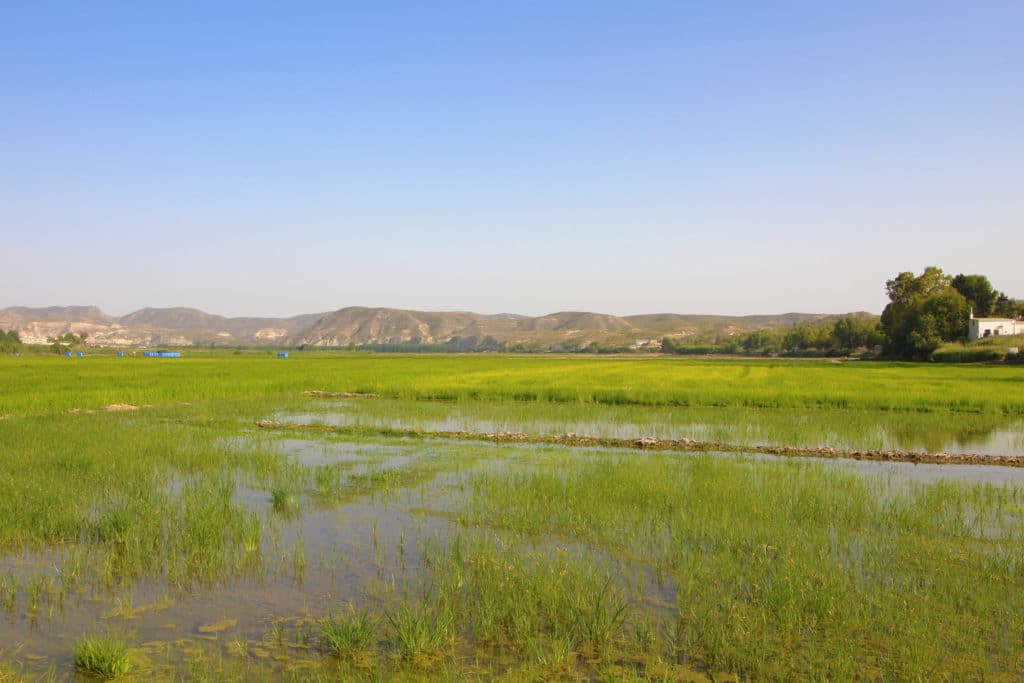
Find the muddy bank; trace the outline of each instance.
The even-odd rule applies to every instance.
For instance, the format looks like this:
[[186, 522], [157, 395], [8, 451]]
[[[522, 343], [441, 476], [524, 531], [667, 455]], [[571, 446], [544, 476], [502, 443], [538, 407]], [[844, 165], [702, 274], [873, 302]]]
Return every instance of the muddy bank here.
[[942, 464], [961, 464], [1024, 467], [1024, 456], [950, 453], [938, 452], [890, 450], [860, 450], [824, 447], [811, 448], [807, 447], [749, 445], [687, 439], [666, 439], [646, 438], [634, 439], [600, 438], [570, 433], [558, 435], [531, 435], [515, 432], [434, 431], [366, 426], [347, 426], [311, 425], [270, 420], [256, 421], [257, 428], [285, 431], [380, 436], [392, 436], [482, 441], [497, 443], [516, 443], [547, 444], [583, 447], [627, 448], [656, 451], [710, 451], [744, 453], [759, 453], [779, 456]]
[[348, 399], [361, 398], [370, 399], [393, 398], [398, 398], [393, 396], [386, 396], [381, 394], [373, 393], [345, 392], [337, 392], [317, 390], [308, 390], [302, 393], [311, 398], [324, 399]]

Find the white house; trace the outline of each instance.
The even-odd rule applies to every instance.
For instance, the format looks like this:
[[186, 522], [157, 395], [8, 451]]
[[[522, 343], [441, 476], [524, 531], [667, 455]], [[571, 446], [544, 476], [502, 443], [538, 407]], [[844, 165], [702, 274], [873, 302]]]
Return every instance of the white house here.
[[969, 341], [976, 341], [981, 338], [993, 336], [1019, 335], [1024, 333], [1024, 320], [1017, 320], [1009, 318], [975, 318], [972, 309], [969, 321]]

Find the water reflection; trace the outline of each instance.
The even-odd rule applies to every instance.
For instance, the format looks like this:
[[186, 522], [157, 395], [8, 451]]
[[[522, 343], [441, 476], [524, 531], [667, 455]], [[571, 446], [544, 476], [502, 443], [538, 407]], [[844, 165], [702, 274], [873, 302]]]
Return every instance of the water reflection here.
[[362, 426], [430, 431], [519, 432], [535, 435], [576, 434], [605, 438], [634, 439], [645, 437], [756, 445], [821, 446], [844, 449], [873, 449], [1001, 455], [1024, 455], [1024, 418], [960, 413], [901, 413], [877, 411], [651, 407], [501, 402], [472, 404], [392, 400], [346, 400], [325, 404], [312, 402], [310, 411], [298, 414], [281, 414], [276, 419], [308, 424], [319, 423], [335, 426]]

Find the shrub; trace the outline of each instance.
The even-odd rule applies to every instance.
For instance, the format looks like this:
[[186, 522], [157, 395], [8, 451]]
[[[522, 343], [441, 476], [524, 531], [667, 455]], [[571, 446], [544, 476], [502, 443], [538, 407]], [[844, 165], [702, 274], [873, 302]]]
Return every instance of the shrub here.
[[932, 353], [931, 360], [938, 362], [953, 363], [997, 362], [1003, 360], [1005, 353], [1005, 348], [997, 348], [981, 346], [965, 345], [957, 343], [943, 345]]

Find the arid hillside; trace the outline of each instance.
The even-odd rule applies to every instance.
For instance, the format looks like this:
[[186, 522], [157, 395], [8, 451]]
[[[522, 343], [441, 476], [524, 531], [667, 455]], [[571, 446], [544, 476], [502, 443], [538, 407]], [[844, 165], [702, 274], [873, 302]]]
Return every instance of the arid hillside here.
[[679, 338], [710, 334], [727, 335], [802, 323], [824, 323], [838, 319], [838, 315], [791, 313], [779, 315], [735, 316], [656, 314], [621, 317], [591, 312], [559, 312], [537, 317], [508, 314], [485, 315], [468, 312], [427, 312], [388, 308], [347, 307], [331, 312], [280, 318], [243, 317], [229, 318], [190, 308], [144, 308], [121, 317], [110, 316], [92, 305], [38, 308], [14, 307], [0, 310], [0, 329], [18, 331], [24, 342], [41, 344], [66, 333], [85, 334], [88, 344], [102, 346], [211, 346], [268, 345], [330, 347], [421, 344], [442, 346], [461, 351], [518, 349], [575, 350], [593, 342], [641, 347], [654, 346], [665, 336]]

